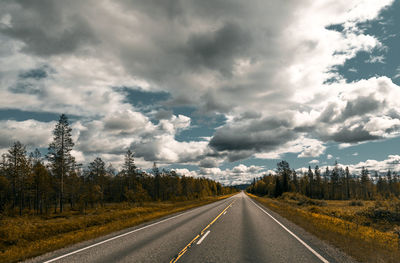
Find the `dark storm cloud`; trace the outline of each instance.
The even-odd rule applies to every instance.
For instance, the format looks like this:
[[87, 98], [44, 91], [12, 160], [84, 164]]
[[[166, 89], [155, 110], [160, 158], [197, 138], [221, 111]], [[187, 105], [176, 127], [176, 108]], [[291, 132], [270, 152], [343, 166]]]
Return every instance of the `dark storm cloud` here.
[[201, 160], [199, 164], [199, 167], [206, 168], [213, 168], [218, 167], [218, 162], [214, 159], [210, 158], [206, 158], [206, 159]]
[[332, 140], [336, 142], [343, 143], [356, 143], [366, 141], [382, 139], [382, 137], [374, 135], [371, 135], [368, 131], [364, 130], [362, 126], [361, 125], [353, 129], [348, 129], [350, 128], [345, 127], [331, 135], [326, 139], [331, 140]]
[[20, 73], [19, 76], [20, 78], [25, 79], [33, 79], [38, 80], [43, 79], [48, 77], [48, 75], [45, 69], [41, 68], [36, 68], [38, 69], [33, 69], [26, 71]]
[[170, 119], [173, 115], [173, 111], [171, 110], [159, 109], [161, 110], [158, 110], [154, 117], [158, 120], [166, 119]]
[[254, 153], [254, 151], [252, 150], [246, 150], [242, 151], [233, 151], [228, 153], [227, 156], [229, 162], [233, 162], [246, 159], [247, 158], [251, 157]]
[[50, 0], [44, 0], [40, 1], [16, 1], [15, 5], [8, 6], [12, 14], [12, 27], [8, 27], [0, 28], [0, 33], [19, 40], [25, 44], [22, 51], [40, 56], [48, 56], [69, 53], [76, 51], [82, 44], [88, 43], [92, 44], [96, 42], [94, 35], [89, 24], [83, 16], [74, 13], [68, 14], [63, 7], [64, 3]]
[[114, 119], [105, 120], [104, 125], [105, 130], [111, 130], [109, 131], [116, 130], [118, 131], [123, 130], [127, 130], [131, 129], [133, 124], [127, 120], [122, 119], [118, 119], [114, 118]]
[[365, 115], [366, 114], [378, 110], [382, 103], [373, 98], [369, 97], [358, 97], [356, 100], [350, 101], [347, 103], [346, 107], [342, 113], [342, 119], [344, 120], [350, 117], [355, 116]]
[[234, 122], [239, 121], [253, 119], [258, 119], [262, 116], [261, 115], [259, 112], [251, 111], [247, 111], [245, 112], [241, 114], [239, 115], [241, 116], [235, 117], [234, 121], [236, 121]]
[[38, 87], [28, 82], [18, 82], [13, 86], [9, 87], [9, 91], [13, 92], [11, 93], [28, 94], [40, 94], [41, 92], [41, 91], [40, 87]]
[[184, 10], [182, 4], [183, 4], [181, 0], [146, 0], [148, 1], [122, 0], [122, 4], [130, 8], [133, 8], [140, 11], [145, 14], [152, 17], [165, 17], [172, 20], [177, 17], [183, 14]]
[[187, 43], [185, 55], [188, 65], [199, 66], [203, 66], [211, 69], [220, 71], [223, 75], [231, 75], [234, 59], [241, 56], [243, 57], [251, 44], [251, 38], [250, 33], [237, 24], [232, 22], [230, 22], [223, 25], [221, 28], [214, 32], [208, 32], [191, 35]]
[[341, 110], [337, 108], [340, 107], [335, 103], [330, 103], [320, 115], [318, 121], [325, 123], [335, 123], [342, 122], [352, 117], [357, 116], [361, 116], [377, 111], [379, 108], [384, 106], [382, 102], [379, 101], [372, 97], [368, 97], [360, 96], [353, 100], [347, 102], [345, 108]]
[[224, 130], [218, 130], [214, 135], [210, 143], [211, 147], [217, 150], [224, 151], [224, 150], [233, 151], [247, 150], [264, 151], [262, 150], [268, 151], [276, 149], [279, 146], [295, 138], [296, 136], [294, 132], [289, 130], [281, 130], [261, 132], [255, 133], [250, 130], [233, 130], [228, 129]]
[[[233, 126], [229, 125], [222, 127], [216, 131], [209, 144], [214, 149], [221, 151], [250, 151], [250, 150], [258, 152], [263, 151], [271, 151], [291, 140], [295, 139], [297, 136], [291, 127], [289, 121], [284, 119], [270, 118], [264, 118], [266, 119], [257, 120]], [[248, 153], [244, 153], [245, 157]]]
[[43, 66], [41, 67], [28, 70], [22, 71], [18, 74], [18, 79], [16, 83], [7, 89], [13, 93], [24, 94], [34, 94], [40, 96], [44, 96], [46, 93], [42, 81], [49, 77], [49, 76], [54, 70], [47, 66]]

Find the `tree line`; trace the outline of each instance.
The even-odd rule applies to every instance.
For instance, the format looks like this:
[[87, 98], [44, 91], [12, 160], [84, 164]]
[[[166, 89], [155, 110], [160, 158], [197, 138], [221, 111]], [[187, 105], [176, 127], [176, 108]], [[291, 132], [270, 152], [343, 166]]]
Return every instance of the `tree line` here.
[[3, 154], [0, 163], [0, 213], [11, 215], [17, 214], [21, 215], [25, 212], [40, 214], [63, 212], [66, 205], [73, 210], [85, 211], [85, 208], [119, 202], [142, 203], [148, 201], [170, 201], [188, 200], [232, 193], [236, 189], [223, 186], [219, 183], [209, 179], [180, 176], [174, 171], [160, 170], [155, 163], [151, 173], [147, 173], [137, 168], [132, 151], [128, 150], [124, 156], [124, 163], [120, 172], [113, 168], [111, 164], [107, 166], [100, 157], [95, 158], [85, 170], [77, 163], [71, 153], [74, 145], [67, 116], [62, 114], [53, 131], [53, 139], [49, 146], [47, 155], [43, 157], [38, 149], [28, 155], [26, 150], [26, 146], [19, 142], [14, 142], [6, 154]]
[[307, 172], [299, 174], [293, 169], [290, 169], [289, 162], [282, 161], [277, 164], [277, 173], [274, 175], [270, 174], [254, 180], [250, 186], [245, 191], [261, 196], [278, 197], [285, 192], [294, 192], [299, 193], [311, 198], [330, 200], [345, 200], [354, 199], [373, 200], [379, 198], [390, 198], [400, 196], [400, 177], [397, 173], [389, 171], [385, 174], [381, 174], [376, 171], [372, 173], [363, 166], [359, 174], [351, 174], [348, 167], [340, 167], [336, 161], [334, 165], [330, 170], [328, 166], [322, 172], [317, 164], [313, 170], [310, 165]]

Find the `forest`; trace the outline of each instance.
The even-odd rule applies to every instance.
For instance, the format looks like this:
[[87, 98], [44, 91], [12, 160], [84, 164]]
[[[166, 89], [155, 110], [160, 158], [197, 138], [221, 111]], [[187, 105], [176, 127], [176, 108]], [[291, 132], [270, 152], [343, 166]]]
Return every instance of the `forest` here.
[[53, 131], [53, 140], [49, 145], [47, 155], [42, 157], [38, 149], [27, 155], [26, 146], [17, 141], [9, 148], [7, 153], [3, 154], [0, 163], [0, 213], [9, 216], [27, 213], [42, 214], [63, 212], [65, 205], [70, 209], [84, 212], [88, 207], [103, 206], [109, 203], [117, 203], [124, 202], [140, 204], [149, 201], [178, 201], [199, 199], [209, 196], [223, 195], [235, 192], [234, 188], [223, 186], [219, 183], [209, 179], [181, 176], [172, 171], [160, 170], [155, 163], [150, 174], [137, 168], [135, 164], [133, 151], [127, 150], [124, 156], [124, 163], [122, 169], [118, 172], [112, 165], [108, 165], [99, 157], [95, 158], [86, 168], [76, 162], [71, 153], [74, 146], [71, 134], [71, 129], [66, 115], [62, 114]]
[[400, 196], [400, 176], [396, 173], [389, 170], [384, 175], [375, 171], [371, 174], [369, 170], [363, 167], [359, 174], [351, 174], [348, 167], [342, 168], [336, 161], [332, 169], [327, 166], [323, 172], [317, 165], [313, 170], [310, 165], [308, 171], [302, 174], [297, 174], [296, 170], [290, 169], [289, 162], [282, 161], [277, 164], [277, 175], [264, 175], [262, 178], [254, 179], [251, 185], [246, 190], [247, 192], [261, 196], [278, 197], [287, 192], [299, 193], [310, 198], [329, 200], [348, 200], [352, 199], [367, 200], [386, 199]]

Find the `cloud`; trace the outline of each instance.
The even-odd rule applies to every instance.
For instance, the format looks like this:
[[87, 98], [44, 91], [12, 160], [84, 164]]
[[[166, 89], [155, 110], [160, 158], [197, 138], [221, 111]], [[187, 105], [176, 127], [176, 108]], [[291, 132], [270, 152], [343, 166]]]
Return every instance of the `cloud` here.
[[202, 176], [207, 178], [211, 178], [220, 182], [225, 185], [245, 184], [249, 183], [255, 178], [263, 176], [266, 171], [264, 167], [252, 165], [251, 166], [247, 166], [243, 164], [240, 164], [230, 169], [221, 170], [220, 168], [202, 168], [196, 172], [198, 176]]
[[[354, 164], [350, 164], [338, 162], [338, 167], [345, 169], [348, 166], [350, 173], [360, 175], [362, 168], [365, 168], [369, 170], [371, 177], [374, 171], [377, 171], [379, 173], [387, 173], [388, 170], [391, 170], [393, 172], [400, 172], [400, 155], [388, 155], [387, 158], [381, 161], [371, 159], [361, 162]], [[302, 167], [300, 168], [295, 170], [302, 173], [303, 173], [308, 171], [308, 167]], [[321, 171], [325, 171], [326, 167], [329, 167], [329, 169], [333, 169], [334, 165], [328, 166], [321, 166], [319, 167]]]
[[270, 151], [292, 139], [297, 135], [290, 129], [289, 124], [285, 119], [266, 118], [259, 120], [252, 120], [248, 122], [232, 123], [218, 129], [214, 135], [210, 142], [210, 146], [215, 149], [220, 151], [229, 150], [252, 150], [259, 151], [263, 150]]
[[224, 75], [231, 75], [232, 73], [235, 59], [237, 59], [241, 56], [245, 56], [248, 48], [251, 44], [251, 37], [250, 32], [241, 28], [239, 24], [229, 22], [222, 25], [222, 27], [213, 32], [206, 32], [194, 34], [190, 36], [186, 44], [185, 56], [188, 61], [188, 64], [217, 70]]
[[299, 158], [306, 157], [318, 157], [322, 155], [325, 152], [326, 146], [323, 145], [320, 141], [316, 140], [309, 140], [310, 144], [304, 148], [304, 149], [298, 156]]
[[370, 58], [364, 62], [369, 63], [379, 63], [383, 64], [385, 63], [384, 59], [385, 61], [385, 57], [382, 55], [378, 56], [370, 56]]
[[34, 120], [30, 119], [25, 121], [17, 122], [19, 121], [10, 120], [0, 121], [0, 148], [6, 148], [10, 147], [13, 142], [19, 141], [23, 144], [28, 146], [32, 150], [35, 148], [43, 147], [47, 147], [52, 137], [52, 131], [55, 125], [55, 122], [41, 122]]
[[219, 168], [201, 168], [195, 171], [191, 171], [187, 169], [174, 169], [178, 174], [195, 177], [201, 177], [210, 178], [216, 180], [220, 182], [224, 185], [229, 185], [246, 184], [251, 183], [254, 178], [262, 177], [265, 174], [275, 174], [275, 172], [271, 170], [267, 170], [261, 166], [257, 166], [253, 165], [247, 166], [243, 164], [240, 164], [230, 169], [225, 169], [223, 170]]
[[74, 52], [83, 45], [88, 44], [93, 44], [97, 41], [88, 22], [84, 16], [74, 14], [75, 10], [71, 10], [70, 6], [63, 3], [55, 3], [51, 1], [44, 0], [36, 3], [31, 3], [24, 1], [17, 1], [11, 4], [7, 3], [3, 3], [1, 7], [11, 16], [9, 24], [11, 26], [1, 28], [0, 32], [5, 35], [21, 41], [25, 43], [22, 51], [28, 53], [41, 56], [48, 56]]
[[400, 156], [398, 155], [388, 155], [386, 160], [381, 161], [373, 160], [369, 160], [362, 162], [357, 163], [359, 164], [349, 165], [349, 168], [352, 168], [352, 170], [357, 171], [361, 171], [362, 167], [369, 169], [371, 171], [377, 171], [383, 173], [387, 172], [388, 170], [395, 171], [400, 171]]
[[341, 143], [347, 143], [351, 144], [395, 136], [399, 131], [399, 119], [400, 105], [395, 98], [400, 95], [400, 87], [396, 85], [387, 77], [373, 78], [345, 84], [332, 84], [334, 89], [338, 92], [339, 96], [332, 97], [332, 101], [325, 106], [321, 105], [321, 112], [315, 127], [321, 138], [326, 141], [330, 140]]
[[319, 162], [320, 161], [315, 159], [313, 160], [312, 160], [308, 163], [313, 164], [318, 164]]
[[[153, 160], [163, 164], [177, 163], [199, 165], [199, 174], [214, 176], [224, 182], [245, 181], [251, 177], [250, 168], [239, 166], [227, 171], [218, 170], [221, 163], [235, 161], [250, 157], [267, 158], [278, 158], [287, 153], [296, 153], [299, 158], [321, 156], [330, 142], [348, 145], [398, 136], [400, 123], [399, 87], [387, 77], [383, 76], [351, 82], [346, 81], [335, 69], [355, 57], [360, 50], [371, 54], [385, 49], [379, 38], [365, 33], [359, 24], [377, 19], [382, 10], [392, 4], [392, 0], [369, 1], [363, 0], [341, 0], [333, 2], [317, 2], [308, 0], [272, 1], [253, 0], [250, 4], [242, 1], [89, 1], [69, 3], [44, 1], [1, 1], [0, 9], [0, 108], [25, 111], [65, 113], [74, 116], [73, 124], [76, 155], [86, 161], [97, 155], [117, 163], [121, 163], [120, 155], [129, 148], [134, 149], [138, 162], [147, 167]], [[1, 122], [0, 141], [4, 146], [17, 135], [31, 145], [47, 145], [48, 125], [31, 119], [30, 122]], [[182, 106], [194, 108], [196, 117], [224, 116], [226, 120], [205, 140], [176, 139], [182, 131], [192, 129], [194, 116], [179, 115], [174, 108]], [[165, 100], [141, 105], [129, 100], [129, 90], [170, 94]], [[383, 61], [380, 57], [371, 55], [370, 61], [376, 63]], [[332, 30], [332, 25], [340, 25], [340, 32]], [[36, 127], [42, 128], [33, 131], [30, 139], [26, 134]], [[325, 82], [333, 78], [337, 82]]]
[[395, 75], [394, 74], [393, 79], [397, 79], [400, 78], [400, 66], [396, 68]]

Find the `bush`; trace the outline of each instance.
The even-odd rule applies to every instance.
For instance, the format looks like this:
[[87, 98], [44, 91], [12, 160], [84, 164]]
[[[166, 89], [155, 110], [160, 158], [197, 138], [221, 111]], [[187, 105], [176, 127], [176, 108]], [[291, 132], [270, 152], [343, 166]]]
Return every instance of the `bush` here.
[[364, 203], [362, 201], [358, 200], [353, 200], [349, 202], [349, 206], [364, 206]]
[[297, 193], [286, 192], [282, 194], [281, 199], [286, 200], [286, 201], [289, 200], [297, 201], [297, 205], [302, 206], [310, 205], [317, 206], [325, 206], [327, 205], [326, 202], [319, 200], [312, 199], [305, 196], [301, 194]]
[[390, 223], [400, 223], [400, 200], [396, 199], [392, 199], [392, 200], [381, 201], [377, 201], [373, 207], [369, 207], [369, 208], [362, 212], [363, 215], [375, 221], [379, 220], [383, 220]]

